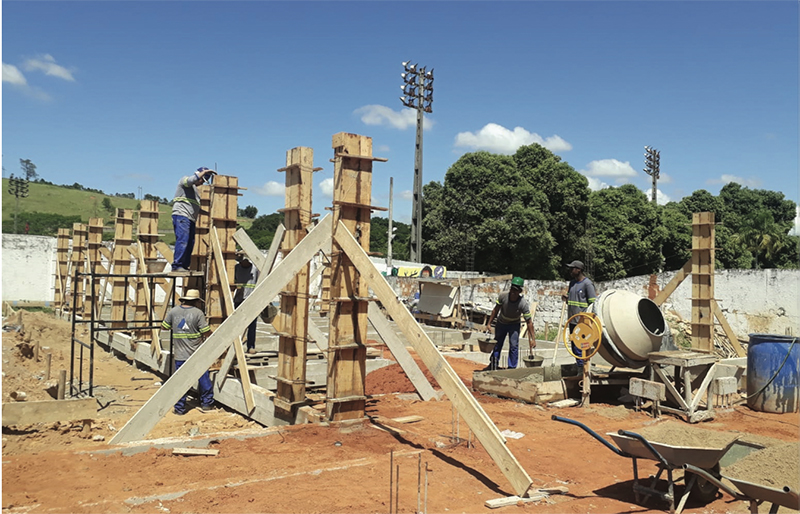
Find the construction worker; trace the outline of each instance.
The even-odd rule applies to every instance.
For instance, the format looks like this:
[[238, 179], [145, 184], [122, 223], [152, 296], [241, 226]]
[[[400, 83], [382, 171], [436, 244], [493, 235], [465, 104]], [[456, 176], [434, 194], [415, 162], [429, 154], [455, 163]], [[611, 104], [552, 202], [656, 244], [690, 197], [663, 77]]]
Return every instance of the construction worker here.
[[192, 250], [194, 245], [196, 220], [200, 210], [200, 196], [197, 187], [207, 181], [216, 171], [201, 166], [191, 175], [183, 177], [179, 182], [173, 202], [172, 216], [174, 231], [176, 237], [172, 267], [172, 274], [186, 274], [190, 268]]
[[[596, 298], [596, 291], [593, 282], [585, 276], [584, 272], [585, 266], [581, 261], [575, 260], [567, 265], [570, 276], [567, 295], [562, 296], [563, 301], [567, 302], [569, 324], [568, 328], [570, 335], [578, 323], [578, 319], [572, 319], [573, 316], [588, 309], [589, 305], [595, 302]], [[576, 363], [580, 373], [584, 365], [584, 360], [576, 358]], [[581, 350], [572, 342], [572, 351], [577, 355], [581, 355]]]
[[[241, 303], [249, 296], [255, 287], [259, 276], [259, 271], [248, 258], [245, 253], [240, 251], [236, 253], [237, 262], [234, 272], [234, 279], [236, 290], [234, 296], [234, 305], [237, 309]], [[257, 318], [255, 318], [247, 328], [246, 339], [247, 352], [251, 354], [256, 354], [255, 346]]]
[[[210, 332], [210, 328], [203, 312], [198, 306], [201, 301], [199, 290], [190, 288], [180, 299], [180, 305], [173, 307], [167, 314], [161, 325], [162, 330], [172, 330], [174, 363], [176, 372], [201, 345]], [[207, 369], [199, 379], [200, 407], [203, 412], [207, 412], [213, 409], [214, 400], [213, 395], [213, 386]], [[187, 412], [186, 403], [186, 393], [174, 406], [173, 412], [178, 415], [183, 415]]]
[[535, 347], [536, 343], [529, 303], [522, 295], [524, 279], [520, 277], [512, 277], [510, 291], [500, 294], [487, 323], [487, 328], [491, 328], [492, 322], [497, 318], [495, 329], [495, 346], [490, 358], [489, 366], [485, 370], [498, 370], [499, 358], [507, 335], [509, 339], [508, 369], [517, 368], [518, 360], [518, 349], [521, 324], [523, 318], [527, 324], [529, 342], [531, 347]]

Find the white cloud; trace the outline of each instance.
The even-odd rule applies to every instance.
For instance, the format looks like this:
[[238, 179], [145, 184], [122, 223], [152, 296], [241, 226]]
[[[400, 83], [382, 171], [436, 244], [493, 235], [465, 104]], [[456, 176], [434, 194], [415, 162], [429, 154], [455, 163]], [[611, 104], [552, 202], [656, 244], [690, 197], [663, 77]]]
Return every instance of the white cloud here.
[[611, 186], [604, 182], [599, 179], [593, 177], [587, 176], [589, 184], [588, 183], [589, 188], [593, 191], [597, 191]]
[[254, 188], [254, 192], [258, 195], [265, 196], [280, 197], [285, 195], [285, 185], [279, 183], [275, 181], [268, 181], [262, 186], [258, 186]]
[[56, 63], [54, 58], [49, 53], [32, 59], [28, 59], [23, 65], [26, 71], [32, 71], [36, 70], [44, 72], [46, 75], [60, 78], [69, 81], [75, 81], [71, 71]]
[[659, 173], [658, 183], [668, 184], [671, 184], [673, 181], [671, 175], [664, 173]]
[[604, 159], [592, 161], [588, 164], [586, 170], [580, 170], [585, 175], [595, 177], [614, 177], [615, 179], [629, 177], [633, 177], [637, 175], [636, 171], [632, 167], [629, 162], [622, 162], [615, 159]]
[[327, 178], [322, 181], [319, 184], [323, 196], [327, 197], [332, 198], [333, 194], [334, 183], [333, 178]]
[[494, 123], [489, 123], [477, 132], [462, 132], [457, 134], [455, 140], [455, 147], [464, 147], [474, 150], [484, 150], [504, 154], [512, 154], [521, 146], [537, 143], [553, 152], [568, 151], [572, 149], [572, 145], [557, 135], [543, 138], [538, 134], [530, 132], [521, 127], [515, 127], [513, 131]]
[[[412, 109], [408, 108], [397, 111], [385, 106], [379, 105], [366, 105], [355, 110], [354, 114], [359, 115], [362, 122], [367, 125], [376, 126], [387, 126], [402, 130], [416, 126], [416, 111]], [[433, 126], [434, 122], [427, 117], [423, 117], [423, 129], [428, 130]]]
[[761, 182], [757, 179], [748, 179], [728, 174], [722, 174], [719, 178], [711, 179], [707, 180], [707, 184], [727, 184], [732, 182], [737, 183], [743, 186], [752, 188], [760, 186]]
[[[657, 191], [657, 196], [656, 201], [658, 205], [664, 205], [672, 200], [672, 199], [661, 190], [659, 188]], [[645, 193], [648, 199], [652, 199], [652, 187], [646, 190]]]
[[789, 235], [800, 236], [800, 206], [796, 206], [796, 216], [794, 220], [794, 224], [793, 228], [789, 231]]
[[376, 147], [375, 150], [379, 152], [388, 152], [390, 151], [390, 147], [387, 145], [380, 145]]
[[10, 64], [2, 63], [2, 82], [7, 82], [14, 85], [25, 86], [28, 84], [24, 76], [16, 66]]
[[413, 191], [409, 190], [404, 190], [399, 195], [402, 200], [413, 200]]

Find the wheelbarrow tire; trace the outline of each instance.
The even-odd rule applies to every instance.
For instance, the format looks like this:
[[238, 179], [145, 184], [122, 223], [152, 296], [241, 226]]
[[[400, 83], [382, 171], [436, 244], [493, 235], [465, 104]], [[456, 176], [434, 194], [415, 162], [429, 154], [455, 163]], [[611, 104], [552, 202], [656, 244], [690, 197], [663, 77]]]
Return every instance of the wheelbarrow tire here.
[[[695, 484], [691, 492], [692, 498], [704, 504], [710, 503], [715, 500], [719, 489], [718, 487], [701, 476], [697, 475], [696, 478]], [[707, 471], [717, 479], [721, 479], [720, 466], [718, 462], [714, 467]], [[685, 483], [689, 481], [684, 478]]]

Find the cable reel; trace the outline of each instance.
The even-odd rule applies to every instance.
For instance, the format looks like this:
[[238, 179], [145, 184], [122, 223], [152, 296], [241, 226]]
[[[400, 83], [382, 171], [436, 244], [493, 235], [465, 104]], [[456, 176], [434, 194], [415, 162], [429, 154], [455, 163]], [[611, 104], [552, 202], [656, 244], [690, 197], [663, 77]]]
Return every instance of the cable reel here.
[[[592, 357], [599, 350], [602, 340], [602, 326], [599, 318], [596, 314], [589, 312], [580, 312], [569, 318], [565, 327], [564, 334], [564, 344], [568, 352], [577, 359], [586, 360]], [[576, 324], [571, 334], [567, 327], [576, 319]], [[580, 355], [576, 354], [571, 347], [573, 343], [580, 351]]]

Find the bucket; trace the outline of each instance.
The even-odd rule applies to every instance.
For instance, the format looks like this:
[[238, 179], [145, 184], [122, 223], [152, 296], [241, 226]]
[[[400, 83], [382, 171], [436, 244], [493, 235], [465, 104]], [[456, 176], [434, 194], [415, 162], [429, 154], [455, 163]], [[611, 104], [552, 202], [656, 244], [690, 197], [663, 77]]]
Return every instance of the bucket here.
[[478, 340], [480, 351], [484, 353], [492, 353], [495, 347], [496, 343], [495, 339], [480, 339]]
[[525, 367], [541, 367], [545, 357], [535, 356], [529, 356], [523, 358], [523, 360]]
[[757, 411], [775, 413], [794, 413], [800, 411], [800, 396], [798, 396], [798, 375], [800, 371], [800, 344], [797, 337], [765, 334], [751, 334], [747, 354], [747, 403], [749, 408]]

